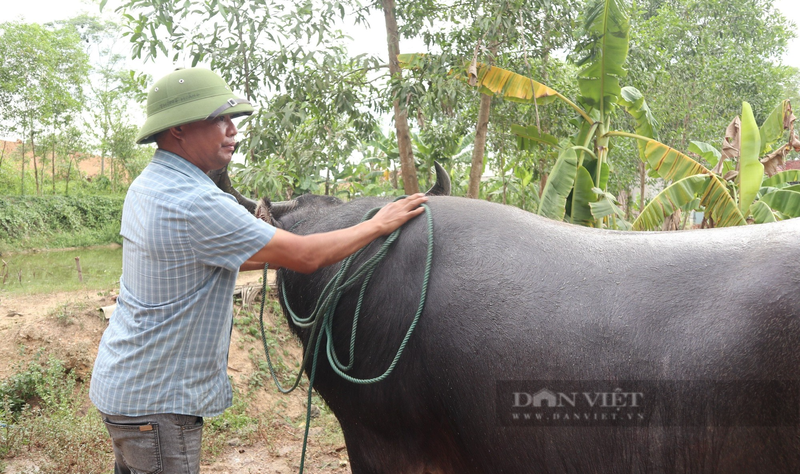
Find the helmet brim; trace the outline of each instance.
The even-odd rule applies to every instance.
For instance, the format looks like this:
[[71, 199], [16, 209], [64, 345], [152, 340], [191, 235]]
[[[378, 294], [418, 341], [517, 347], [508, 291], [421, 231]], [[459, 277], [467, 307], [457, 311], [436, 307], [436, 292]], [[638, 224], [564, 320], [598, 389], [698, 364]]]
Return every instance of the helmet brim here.
[[[230, 99], [236, 97], [229, 93], [205, 98], [164, 109], [148, 117], [138, 134], [136, 138], [136, 144], [150, 143], [155, 141], [156, 135], [170, 128], [194, 122], [204, 120], [220, 106]], [[248, 103], [240, 103], [232, 107], [228, 108], [221, 114], [234, 117], [253, 114], [254, 108]]]

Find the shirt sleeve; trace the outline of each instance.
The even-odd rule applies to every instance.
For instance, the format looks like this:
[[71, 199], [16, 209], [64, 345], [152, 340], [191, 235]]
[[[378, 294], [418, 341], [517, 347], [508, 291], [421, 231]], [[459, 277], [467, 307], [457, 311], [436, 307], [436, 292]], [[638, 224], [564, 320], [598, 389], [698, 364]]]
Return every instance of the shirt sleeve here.
[[219, 190], [215, 189], [198, 197], [193, 203], [189, 217], [188, 227], [193, 250], [198, 260], [207, 265], [222, 267], [231, 270], [236, 270], [249, 258], [270, 241], [276, 229], [272, 226], [254, 217], [231, 196]]

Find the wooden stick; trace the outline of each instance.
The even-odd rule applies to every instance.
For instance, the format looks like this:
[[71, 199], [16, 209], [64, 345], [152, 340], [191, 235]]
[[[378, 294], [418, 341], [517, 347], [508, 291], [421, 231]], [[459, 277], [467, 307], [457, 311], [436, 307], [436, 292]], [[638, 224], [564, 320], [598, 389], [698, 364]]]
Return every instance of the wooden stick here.
[[80, 257], [75, 257], [76, 265], [78, 273], [79, 280], [82, 284], [83, 282], [82, 272], [80, 262]]

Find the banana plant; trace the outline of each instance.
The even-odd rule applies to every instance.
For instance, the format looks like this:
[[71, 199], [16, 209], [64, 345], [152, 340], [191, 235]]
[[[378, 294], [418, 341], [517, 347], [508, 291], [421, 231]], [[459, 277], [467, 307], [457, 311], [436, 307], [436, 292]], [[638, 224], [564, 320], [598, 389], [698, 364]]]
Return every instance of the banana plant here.
[[[627, 58], [630, 24], [629, 18], [630, 0], [591, 0], [584, 25], [585, 37], [581, 50], [584, 55], [578, 77], [580, 96], [575, 103], [557, 91], [530, 78], [499, 67], [467, 62], [455, 74], [476, 87], [480, 93], [501, 97], [505, 100], [546, 105], [557, 100], [565, 103], [577, 113], [581, 121], [578, 134], [563, 141], [540, 130], [536, 125], [518, 125], [511, 128], [519, 138], [518, 143], [522, 148], [539, 143], [555, 147], [561, 151], [543, 191], [538, 214], [552, 218], [588, 226], [600, 226], [605, 221], [614, 221], [623, 214], [616, 205], [614, 197], [606, 192], [609, 170], [609, 142], [616, 132], [610, 131], [612, 115], [621, 106], [635, 118], [637, 135], [627, 134], [647, 141], [654, 136], [656, 121], [640, 92], [632, 87], [621, 87], [620, 81], [627, 74], [624, 65]], [[399, 61], [406, 67], [419, 68], [424, 66], [424, 55], [399, 55]], [[640, 154], [644, 160], [645, 146], [640, 146]]]
[[[755, 222], [795, 215], [793, 189], [780, 189], [781, 193], [768, 197], [779, 189], [762, 186], [764, 164], [758, 159], [785, 132], [787, 101], [779, 112], [774, 112], [759, 130], [748, 104], [739, 129], [741, 140], [734, 183], [731, 187], [721, 172], [707, 168], [687, 155], [655, 140], [657, 123], [642, 94], [634, 87], [621, 87], [620, 80], [625, 77], [630, 25], [628, 14], [630, 6], [629, 0], [591, 0], [584, 25], [585, 39], [581, 48], [584, 56], [578, 78], [580, 95], [575, 103], [557, 91], [528, 77], [494, 66], [466, 62], [453, 74], [473, 85], [483, 94], [498, 96], [510, 101], [546, 105], [558, 100], [572, 108], [580, 118], [579, 130], [574, 136], [561, 140], [542, 131], [535, 125], [512, 125], [512, 132], [517, 135], [520, 148], [541, 144], [556, 147], [560, 153], [543, 190], [538, 213], [544, 216], [586, 226], [627, 228], [613, 196], [606, 192], [609, 169], [610, 140], [616, 136], [636, 139], [640, 158], [649, 168], [651, 176], [660, 177], [671, 183], [642, 213], [633, 225], [634, 229], [658, 229], [667, 216], [682, 207], [693, 206], [703, 209], [709, 221], [718, 226], [743, 225], [753, 213]], [[635, 133], [611, 129], [611, 116], [621, 107], [635, 120]], [[421, 68], [425, 66], [425, 55], [408, 54], [397, 57], [404, 67]], [[731, 171], [731, 163], [719, 158], [720, 170]], [[696, 147], [714, 148], [702, 143]], [[770, 207], [771, 212], [765, 212], [764, 204]], [[785, 153], [778, 149], [772, 153]]]
[[[727, 129], [722, 153], [707, 143], [693, 142], [689, 149], [707, 161], [713, 169], [700, 166], [695, 172], [675, 174], [680, 177], [668, 186], [648, 204], [633, 224], [633, 228], [639, 230], [659, 229], [666, 218], [678, 209], [704, 211], [705, 221], [711, 226], [745, 225], [749, 222], [762, 223], [800, 216], [800, 174], [799, 170], [777, 171], [785, 156], [791, 149], [800, 150], [800, 143], [793, 127], [795, 119], [789, 101], [785, 100], [776, 107], [761, 126], [757, 126], [751, 107], [747, 102], [743, 103], [741, 118], [737, 117]], [[789, 142], [773, 148], [785, 134], [788, 129]], [[737, 159], [735, 166], [724, 160], [728, 158]]]

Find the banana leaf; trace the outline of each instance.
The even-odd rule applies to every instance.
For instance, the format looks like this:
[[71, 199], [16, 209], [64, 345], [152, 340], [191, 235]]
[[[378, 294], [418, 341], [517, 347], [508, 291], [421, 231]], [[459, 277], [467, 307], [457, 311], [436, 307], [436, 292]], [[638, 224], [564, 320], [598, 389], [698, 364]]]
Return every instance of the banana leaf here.
[[599, 221], [610, 216], [609, 223], [611, 228], [626, 230], [630, 230], [631, 226], [624, 218], [624, 213], [621, 208], [617, 205], [616, 197], [609, 193], [599, 188], [593, 188], [593, 192], [597, 194], [598, 198], [597, 202], [593, 202], [589, 204], [594, 218]]
[[627, 73], [623, 66], [628, 55], [630, 23], [627, 11], [630, 7], [627, 0], [594, 0], [589, 7], [585, 28], [586, 32], [592, 39], [590, 44], [584, 50], [588, 51], [588, 56], [581, 62], [589, 64], [579, 72], [578, 79], [582, 103], [591, 109], [600, 109], [602, 117], [611, 111], [621, 93], [620, 78], [625, 77]]
[[[505, 100], [524, 103], [530, 103], [535, 100], [539, 105], [549, 104], [561, 96], [557, 91], [530, 78], [496, 66], [491, 66], [481, 63], [477, 63], [477, 87], [480, 92], [487, 95], [499, 95]], [[412, 69], [420, 69], [426, 65], [426, 55], [421, 53], [398, 54], [398, 61], [401, 67]], [[466, 81], [469, 79], [468, 72], [469, 64], [465, 64], [461, 69], [450, 71], [457, 77]]]
[[[657, 122], [652, 113], [643, 96], [639, 90], [630, 86], [626, 86], [621, 89], [621, 94], [619, 98], [619, 102], [634, 119], [636, 123], [635, 130], [637, 134], [649, 138], [654, 139]], [[640, 158], [644, 161], [646, 143], [637, 139], [637, 144], [640, 154]]]
[[532, 125], [525, 127], [519, 125], [513, 124], [511, 130], [517, 137], [518, 148], [521, 150], [529, 150], [534, 148], [533, 144], [537, 143], [549, 145], [555, 147], [559, 145], [558, 139], [554, 136], [546, 133], [542, 133], [535, 125]]
[[505, 100], [524, 103], [531, 103], [535, 99], [538, 104], [548, 104], [555, 100], [559, 95], [556, 91], [549, 87], [517, 73], [494, 66], [477, 63], [478, 81], [477, 85], [479, 92], [489, 95], [500, 95]]
[[751, 211], [753, 216], [754, 222], [758, 224], [770, 222], [776, 222], [777, 220], [771, 208], [765, 203], [759, 200], [753, 203], [751, 207]]
[[727, 189], [724, 183], [715, 175], [711, 175], [709, 183], [701, 199], [701, 204], [705, 209], [705, 214], [711, 216], [717, 227], [723, 227], [744, 225], [748, 224], [739, 210], [736, 203]]
[[712, 145], [704, 142], [690, 141], [688, 151], [698, 155], [709, 163], [712, 168], [717, 164], [721, 156], [721, 152]]
[[704, 208], [706, 215], [710, 215], [717, 226], [746, 225], [745, 221], [724, 185], [716, 176], [708, 174], [698, 174], [696, 175], [688, 176], [676, 181], [661, 192], [644, 208], [639, 216], [633, 223], [632, 228], [636, 230], [656, 230], [661, 228], [666, 217], [674, 213], [678, 209], [683, 208], [700, 196], [700, 206]]
[[655, 140], [651, 140], [647, 142], [645, 150], [645, 158], [651, 169], [664, 179], [675, 181], [689, 176], [701, 174], [710, 174], [709, 170], [686, 155]]
[[774, 210], [779, 212], [784, 215], [791, 218], [800, 217], [800, 192], [784, 189], [780, 189], [766, 195], [761, 198], [760, 202], [764, 203]]
[[665, 219], [679, 209], [690, 203], [703, 193], [710, 179], [710, 175], [704, 175], [700, 174], [686, 177], [675, 182], [659, 193], [642, 211], [632, 225], [633, 230], [655, 230], [661, 228]]
[[571, 203], [570, 222], [587, 227], [597, 227], [598, 222], [593, 215], [591, 208], [591, 204], [597, 201], [598, 195], [593, 191], [594, 185], [592, 176], [588, 170], [582, 166], [578, 166], [575, 181]]
[[787, 170], [776, 174], [771, 177], [764, 179], [761, 184], [762, 187], [774, 187], [779, 188], [784, 186], [785, 184], [795, 182], [800, 182], [800, 170]]
[[740, 213], [744, 216], [749, 215], [749, 208], [756, 196], [761, 186], [764, 175], [764, 165], [759, 161], [761, 146], [760, 134], [750, 103], [743, 102], [741, 121], [741, 139], [739, 163], [739, 173], [737, 177]]
[[563, 150], [552, 169], [542, 194], [538, 214], [555, 220], [563, 221], [566, 210], [566, 201], [574, 185], [577, 171], [577, 157], [575, 152], [571, 147]]
[[790, 128], [792, 122], [795, 120], [789, 100], [784, 100], [774, 108], [762, 125], [759, 130], [761, 141], [760, 151], [759, 155], [763, 155], [772, 150], [772, 145], [782, 137], [786, 129]]

